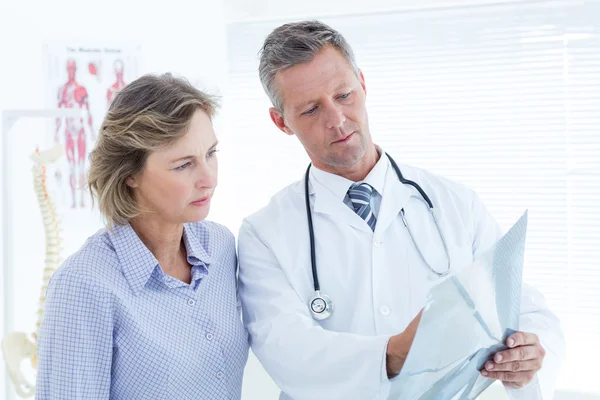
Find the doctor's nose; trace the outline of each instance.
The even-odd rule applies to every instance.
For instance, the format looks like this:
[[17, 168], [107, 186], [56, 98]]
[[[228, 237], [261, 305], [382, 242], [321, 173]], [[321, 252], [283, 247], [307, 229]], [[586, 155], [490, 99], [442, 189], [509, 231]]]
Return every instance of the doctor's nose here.
[[341, 109], [335, 106], [331, 106], [326, 108], [325, 112], [326, 124], [327, 128], [332, 129], [338, 128], [342, 128], [346, 121], [346, 118]]

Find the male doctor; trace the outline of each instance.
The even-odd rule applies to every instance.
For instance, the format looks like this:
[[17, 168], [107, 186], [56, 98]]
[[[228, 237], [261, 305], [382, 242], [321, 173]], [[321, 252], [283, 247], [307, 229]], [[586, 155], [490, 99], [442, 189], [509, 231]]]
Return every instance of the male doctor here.
[[[277, 193], [267, 206], [243, 220], [239, 235], [240, 291], [244, 321], [250, 334], [253, 351], [282, 391], [282, 399], [377, 399], [398, 398], [403, 392], [397, 377], [409, 352], [428, 290], [447, 272], [453, 273], [470, 263], [502, 236], [498, 226], [474, 192], [461, 185], [416, 168], [399, 165], [403, 177], [419, 184], [434, 206], [445, 245], [422, 194], [410, 185], [402, 184], [386, 153], [372, 142], [365, 103], [367, 90], [363, 73], [358, 69], [350, 46], [338, 32], [317, 20], [281, 25], [267, 37], [262, 49], [259, 69], [261, 82], [273, 105], [269, 115], [276, 126], [286, 134], [297, 136], [312, 162], [306, 176]], [[551, 399], [565, 347], [558, 319], [546, 308], [542, 295], [525, 285], [522, 292], [520, 331], [507, 338], [508, 350], [497, 353], [480, 374], [503, 382], [511, 399]], [[313, 278], [308, 210], [314, 230], [314, 256], [317, 280]], [[415, 241], [411, 239], [404, 220], [410, 225]], [[306, 205], [306, 184], [308, 188], [309, 210]]]

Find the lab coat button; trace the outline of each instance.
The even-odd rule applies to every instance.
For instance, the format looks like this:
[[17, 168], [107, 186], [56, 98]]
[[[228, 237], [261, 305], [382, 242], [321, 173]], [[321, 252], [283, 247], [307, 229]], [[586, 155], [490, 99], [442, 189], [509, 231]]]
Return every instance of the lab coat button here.
[[385, 316], [388, 316], [390, 313], [390, 308], [388, 306], [384, 305], [380, 307], [380, 313]]
[[374, 240], [374, 245], [375, 247], [379, 247], [381, 246], [381, 242], [377, 240]]

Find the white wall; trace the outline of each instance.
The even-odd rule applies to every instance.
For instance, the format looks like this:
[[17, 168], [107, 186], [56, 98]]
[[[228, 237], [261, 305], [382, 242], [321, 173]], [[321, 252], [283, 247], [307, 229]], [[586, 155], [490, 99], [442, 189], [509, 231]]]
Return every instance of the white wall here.
[[404, 10], [419, 10], [435, 8], [470, 5], [489, 5], [501, 3], [511, 3], [524, 2], [528, 0], [345, 0], [333, 0], [329, 1], [315, 0], [294, 1], [266, 0], [251, 1], [243, 0], [225, 0], [225, 13], [227, 21], [269, 20], [287, 18], [301, 19], [306, 18], [319, 18], [323, 16], [368, 13], [375, 13]]
[[[225, 33], [222, 2], [217, 0], [195, 2], [176, 0], [154, 2], [106, 0], [102, 1], [68, 0], [0, 0], [0, 110], [27, 108], [43, 108], [44, 102], [43, 43], [48, 40], [71, 40], [80, 43], [140, 43], [142, 47], [142, 72], [165, 72], [170, 71], [184, 75], [193, 83], [213, 92], [224, 87], [226, 68]], [[28, 323], [34, 320], [41, 283], [41, 273], [43, 266], [43, 232], [38, 209], [34, 208], [26, 218], [21, 219], [15, 224], [20, 236], [26, 235], [32, 239], [31, 254], [40, 248], [42, 253], [31, 257], [28, 262], [15, 265], [13, 297], [9, 300], [14, 313], [6, 328], [30, 331], [35, 328]], [[17, 184], [14, 190], [23, 194], [35, 208], [30, 170], [28, 165], [24, 170], [15, 169]], [[22, 121], [11, 132], [16, 135], [39, 134], [44, 126], [42, 122]], [[220, 201], [217, 195], [215, 208], [210, 218], [218, 220], [228, 206]], [[5, 398], [4, 364], [0, 363], [0, 398]], [[218, 131], [225, 131], [223, 120], [217, 118], [216, 125]], [[4, 335], [4, 326], [0, 326], [0, 335]], [[223, 162], [226, 175], [226, 155]], [[228, 139], [221, 137], [226, 144]]]

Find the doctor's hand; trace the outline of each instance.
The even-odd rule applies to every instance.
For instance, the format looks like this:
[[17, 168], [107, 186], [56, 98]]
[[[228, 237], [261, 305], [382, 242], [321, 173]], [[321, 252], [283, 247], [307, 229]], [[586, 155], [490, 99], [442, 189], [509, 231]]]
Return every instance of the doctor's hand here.
[[409, 351], [415, 336], [423, 310], [421, 310], [402, 333], [391, 337], [388, 343], [386, 353], [386, 366], [388, 378], [393, 378], [399, 374], [407, 357]]
[[537, 371], [541, 369], [546, 350], [541, 345], [538, 336], [532, 333], [521, 332], [517, 332], [507, 338], [506, 345], [510, 348], [495, 354], [493, 360], [486, 362], [481, 373], [485, 377], [502, 381], [505, 386], [513, 388], [521, 388], [528, 384], [534, 377]]

